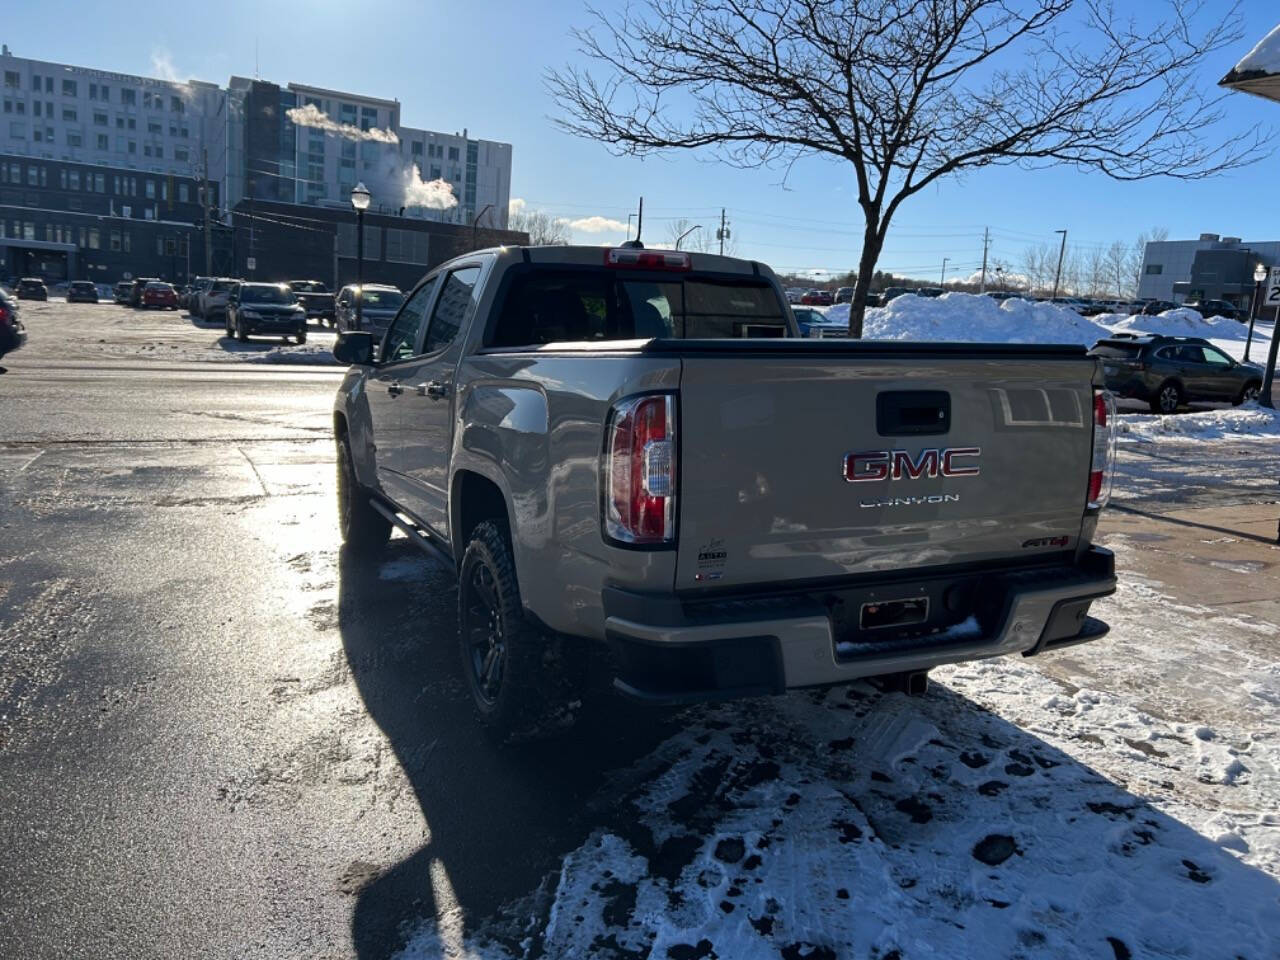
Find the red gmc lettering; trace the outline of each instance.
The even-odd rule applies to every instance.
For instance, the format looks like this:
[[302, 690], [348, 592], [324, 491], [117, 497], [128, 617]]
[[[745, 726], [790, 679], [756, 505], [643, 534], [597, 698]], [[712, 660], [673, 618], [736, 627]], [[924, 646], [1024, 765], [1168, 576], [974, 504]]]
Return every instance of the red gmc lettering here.
[[957, 448], [927, 448], [913, 456], [909, 451], [899, 449], [848, 453], [843, 460], [844, 478], [850, 482], [879, 481], [887, 479], [899, 480], [904, 479], [915, 480], [923, 478], [977, 476], [981, 471], [977, 464], [963, 464], [956, 461], [980, 456], [982, 450], [977, 447]]
[[975, 447], [969, 448], [949, 448], [943, 451], [942, 464], [942, 474], [949, 477], [960, 476], [974, 476], [979, 475], [980, 469], [977, 465], [967, 466], [955, 466], [953, 462], [956, 457], [976, 457], [980, 455], [982, 449]]
[[888, 451], [872, 451], [847, 454], [844, 460], [844, 478], [850, 482], [875, 481], [886, 479], [889, 474], [889, 460], [890, 456]]
[[939, 470], [939, 449], [927, 449], [920, 452], [918, 460], [913, 462], [909, 453], [904, 450], [892, 450], [892, 475], [895, 480], [901, 479], [905, 476], [910, 479], [918, 479], [924, 476], [937, 477]]

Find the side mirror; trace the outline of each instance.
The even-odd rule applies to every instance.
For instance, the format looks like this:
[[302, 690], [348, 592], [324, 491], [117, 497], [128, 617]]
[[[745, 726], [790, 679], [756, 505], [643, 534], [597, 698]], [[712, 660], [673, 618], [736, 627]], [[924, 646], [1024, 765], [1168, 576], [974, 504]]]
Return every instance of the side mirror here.
[[371, 333], [360, 331], [345, 331], [338, 334], [333, 349], [333, 356], [341, 363], [352, 365], [371, 365], [375, 362], [374, 357], [374, 340]]

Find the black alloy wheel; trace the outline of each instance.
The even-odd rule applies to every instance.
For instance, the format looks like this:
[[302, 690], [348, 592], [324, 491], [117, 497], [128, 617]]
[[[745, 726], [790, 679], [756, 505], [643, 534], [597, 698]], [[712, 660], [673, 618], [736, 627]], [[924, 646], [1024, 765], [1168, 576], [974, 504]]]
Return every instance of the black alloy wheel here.
[[462, 605], [464, 642], [468, 644], [467, 662], [470, 667], [472, 685], [476, 694], [488, 705], [496, 704], [500, 694], [506, 663], [506, 641], [494, 573], [488, 563], [480, 562], [473, 566], [470, 575], [462, 586], [464, 593]]

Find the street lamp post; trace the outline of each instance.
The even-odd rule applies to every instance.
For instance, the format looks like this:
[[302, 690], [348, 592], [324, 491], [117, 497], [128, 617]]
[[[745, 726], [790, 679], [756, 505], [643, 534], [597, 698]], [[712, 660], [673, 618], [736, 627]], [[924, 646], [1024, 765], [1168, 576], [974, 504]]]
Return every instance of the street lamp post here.
[[695, 231], [703, 227], [700, 225], [694, 225], [679, 235], [676, 242], [675, 249], [679, 252], [682, 240]]
[[358, 182], [351, 192], [350, 201], [357, 214], [357, 284], [356, 307], [356, 329], [363, 329], [362, 318], [363, 284], [363, 248], [364, 244], [363, 217], [371, 202], [371, 194], [362, 182]]
[[940, 282], [941, 286], [945, 287], [945, 275], [947, 263], [949, 262], [950, 257], [943, 257]]
[[473, 220], [473, 235], [472, 250], [476, 249], [478, 245], [478, 221], [495, 205], [491, 203], [485, 206]]
[[1267, 277], [1267, 269], [1260, 261], [1255, 267], [1253, 275], [1255, 285], [1251, 307], [1247, 342], [1243, 360], [1248, 363], [1255, 322], [1261, 307], [1263, 284]]
[[1051, 302], [1056, 301], [1060, 282], [1062, 265], [1065, 252], [1065, 244], [1067, 233], [1066, 229], [1053, 231], [1062, 235], [1059, 258], [1056, 271]]

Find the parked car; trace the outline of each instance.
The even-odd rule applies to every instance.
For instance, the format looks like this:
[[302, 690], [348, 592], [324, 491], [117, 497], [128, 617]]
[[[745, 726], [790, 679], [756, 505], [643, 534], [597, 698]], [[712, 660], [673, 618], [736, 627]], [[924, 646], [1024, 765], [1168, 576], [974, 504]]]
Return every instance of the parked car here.
[[225, 327], [227, 336], [234, 336], [241, 342], [247, 341], [249, 337], [264, 334], [287, 337], [292, 335], [300, 345], [307, 340], [307, 321], [305, 309], [299, 304], [296, 296], [287, 284], [277, 283], [238, 282], [230, 291], [225, 310]]
[[195, 317], [202, 317], [201, 311], [201, 297], [213, 282], [214, 278], [200, 276], [193, 279], [185, 305], [189, 314]]
[[1169, 310], [1176, 309], [1178, 305], [1170, 301], [1162, 300], [1148, 300], [1144, 304], [1141, 310], [1141, 315], [1148, 316], [1154, 316]]
[[150, 277], [135, 278], [131, 286], [129, 305], [135, 308], [140, 308], [143, 304], [143, 292], [148, 284], [154, 282], [163, 282], [160, 278]]
[[178, 310], [178, 296], [175, 287], [171, 284], [161, 281], [151, 281], [146, 284], [142, 292], [140, 305], [143, 309], [156, 308]]
[[25, 300], [48, 301], [48, 290], [42, 278], [22, 278], [17, 281], [15, 292], [16, 296], [19, 300]]
[[915, 292], [909, 288], [898, 286], [893, 286], [885, 288], [880, 297], [881, 306], [887, 305], [891, 301], [896, 298], [905, 294], [910, 294]]
[[15, 351], [25, 345], [27, 338], [27, 331], [18, 316], [18, 303], [16, 297], [0, 287], [0, 359], [6, 354]]
[[946, 291], [940, 287], [922, 287], [914, 291], [919, 296], [929, 298], [936, 298], [942, 296]]
[[806, 288], [792, 287], [785, 290], [787, 302], [794, 305], [800, 304], [803, 297], [806, 292]]
[[833, 304], [833, 298], [831, 292], [827, 290], [814, 288], [805, 292], [800, 301], [802, 305], [817, 306], [829, 306]]
[[1182, 404], [1193, 401], [1228, 401], [1237, 405], [1257, 398], [1261, 389], [1263, 369], [1255, 364], [1235, 361], [1205, 339], [1144, 334], [1115, 334], [1098, 342], [1089, 354], [1102, 361], [1107, 388], [1117, 396], [1146, 401], [1154, 413], [1173, 415]]
[[1219, 299], [1188, 301], [1182, 305], [1195, 310], [1205, 317], [1221, 316], [1243, 322], [1248, 322], [1248, 310], [1236, 306], [1227, 301]]
[[128, 306], [133, 286], [133, 281], [122, 279], [115, 284], [113, 288], [113, 299], [114, 303]]
[[235, 286], [240, 281], [234, 278], [217, 278], [212, 280], [208, 287], [201, 292], [199, 303], [200, 317], [207, 321], [225, 320], [228, 297]]
[[459, 663], [481, 723], [502, 739], [559, 729], [572, 719], [586, 643], [608, 648], [615, 689], [651, 703], [754, 696], [878, 676], [917, 694], [936, 665], [995, 655], [1035, 654], [1102, 637], [1108, 627], [1087, 614], [1093, 601], [1115, 591], [1114, 555], [1091, 544], [1114, 462], [1114, 407], [1093, 382], [1098, 366], [1079, 346], [966, 343], [962, 352], [924, 343], [856, 344], [799, 339], [781, 287], [764, 264], [694, 253], [616, 248], [584, 247], [504, 247], [460, 256], [431, 270], [411, 293], [375, 348], [371, 333], [340, 331], [333, 355], [350, 365], [332, 406], [338, 461], [338, 521], [348, 555], [375, 557], [396, 525], [458, 577]]
[[837, 289], [835, 296], [835, 303], [852, 303], [854, 292], [854, 287], [845, 286]]
[[847, 322], [839, 323], [829, 320], [826, 315], [815, 309], [804, 307], [792, 307], [792, 313], [796, 320], [799, 331], [799, 336], [809, 338], [848, 337], [849, 333], [849, 327]]
[[67, 288], [65, 299], [67, 303], [99, 303], [99, 297], [97, 286], [91, 281], [72, 281]]
[[338, 330], [368, 330], [378, 340], [404, 301], [404, 294], [394, 286], [374, 284], [364, 284], [363, 289], [363, 304], [361, 308], [362, 326], [356, 326], [356, 300], [362, 288], [353, 284], [342, 287], [335, 300], [335, 324]]
[[314, 280], [289, 280], [289, 285], [305, 310], [308, 318], [316, 318], [334, 325], [336, 321], [335, 314], [335, 296], [324, 283]]

